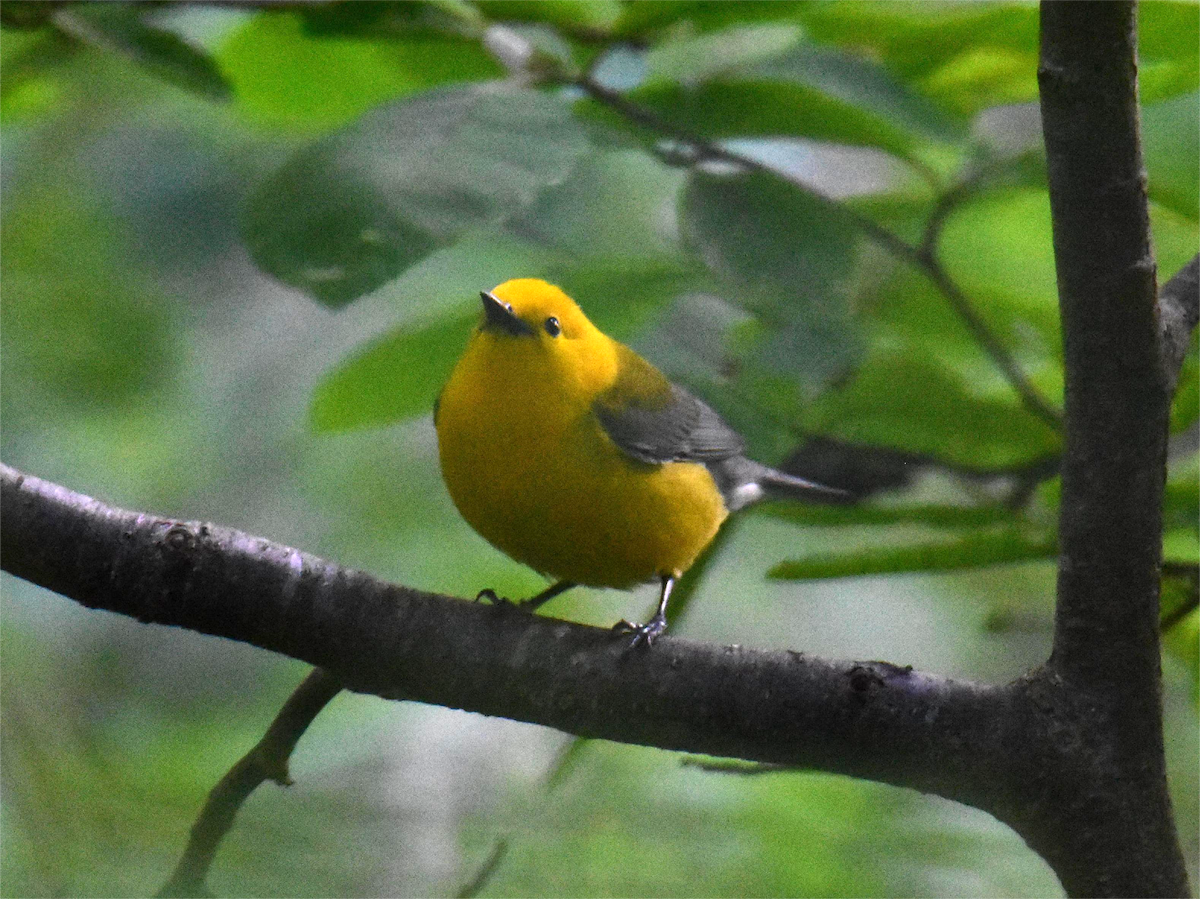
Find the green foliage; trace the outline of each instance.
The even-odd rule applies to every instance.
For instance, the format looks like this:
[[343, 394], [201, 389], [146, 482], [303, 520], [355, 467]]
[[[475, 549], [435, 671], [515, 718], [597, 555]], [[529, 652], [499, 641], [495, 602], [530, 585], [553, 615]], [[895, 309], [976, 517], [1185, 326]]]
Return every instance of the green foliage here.
[[6, 413], [23, 417], [27, 403], [39, 396], [84, 408], [138, 403], [169, 386], [174, 349], [167, 308], [145, 278], [127, 271], [121, 260], [125, 247], [95, 206], [80, 196], [69, 199], [42, 184], [8, 201], [0, 232], [4, 248], [2, 278], [5, 284], [3, 344], [4, 368], [3, 391]]
[[[450, 373], [455, 353], [463, 344], [463, 336], [479, 316], [473, 311], [466, 315], [458, 315], [419, 330], [406, 327], [384, 338], [350, 359], [345, 366], [323, 381], [314, 395], [310, 419], [317, 430], [334, 431], [363, 426], [374, 426], [427, 413], [432, 409], [437, 392]], [[412, 365], [412, 359], [434, 359], [441, 365]], [[386, 391], [378, 390], [380, 383], [389, 385]]]
[[1010, 528], [996, 531], [977, 531], [966, 536], [901, 546], [877, 546], [836, 554], [815, 555], [808, 558], [781, 562], [768, 571], [767, 577], [783, 580], [802, 580], [920, 572], [941, 572], [1055, 558], [1057, 554], [1057, 540], [1052, 536], [1030, 536]]
[[345, 125], [383, 102], [448, 83], [481, 80], [499, 75], [499, 67], [476, 42], [468, 41], [453, 33], [413, 30], [402, 42], [371, 33], [367, 26], [378, 23], [371, 10], [386, 11], [388, 4], [348, 4], [360, 17], [351, 31], [333, 32], [319, 27], [325, 20], [285, 13], [253, 17], [224, 41], [217, 58], [237, 94], [239, 110], [260, 125], [292, 128], [298, 131], [324, 131]]
[[103, 50], [111, 50], [126, 56], [163, 80], [212, 100], [225, 100], [231, 95], [229, 86], [212, 60], [170, 32], [149, 26], [144, 20], [138, 7], [112, 4], [81, 6], [57, 12], [52, 20], [63, 31], [72, 37], [84, 40]]
[[300, 288], [331, 305], [341, 305], [382, 285], [436, 249], [490, 222], [498, 222], [534, 201], [539, 188], [563, 178], [586, 147], [565, 103], [547, 95], [521, 89], [472, 87], [430, 91], [416, 98], [381, 107], [348, 128], [299, 153], [256, 191], [250, 202], [244, 230], [248, 244], [258, 263], [284, 282]]
[[[1061, 434], [1031, 413], [949, 299], [948, 278], [1050, 406], [1062, 403], [1062, 363], [1044, 162], [1032, 136], [1006, 125], [1036, 101], [1037, 7], [1033, 3], [468, 1], [269, 7], [113, 4], [48, 6], [21, 23], [6, 3], [0, 50], [3, 192], [2, 457], [122, 504], [231, 523], [422, 588], [470, 596], [486, 585], [513, 597], [537, 591], [540, 579], [492, 550], [459, 519], [439, 482], [430, 407], [478, 315], [478, 291], [519, 275], [560, 283], [598, 324], [714, 404], [765, 462], [789, 458], [813, 435], [857, 443], [864, 454], [923, 453], [920, 477], [853, 506], [770, 505], [727, 536], [677, 627], [692, 635], [855, 658], [883, 657], [990, 681], [1010, 678], [1046, 657], [1059, 482], [1027, 467], [1061, 451]], [[1001, 824], [899, 790], [800, 773], [718, 774], [679, 766], [671, 754], [589, 743], [545, 790], [555, 751], [536, 728], [500, 737], [478, 718], [341, 697], [300, 745], [294, 790], [258, 793], [218, 858], [217, 893], [450, 894], [503, 832], [510, 848], [486, 891], [496, 894], [1045, 895], [1051, 875]], [[297, 677], [296, 667], [210, 641], [96, 619], [5, 581], [3, 894], [148, 894], [160, 885], [209, 786], [256, 737]], [[1197, 252], [1200, 6], [1156, 1], [1139, 6], [1142, 119], [1156, 257], [1162, 282]], [[1187, 566], [1200, 558], [1200, 473], [1194, 451], [1172, 460], [1165, 501], [1166, 559]], [[1164, 635], [1179, 754], [1195, 756], [1196, 613]], [[548, 610], [602, 625], [637, 613], [647, 597], [580, 589]], [[1200, 417], [1195, 337], [1172, 410], [1172, 432], [1186, 436]], [[1196, 836], [1196, 778], [1181, 766], [1175, 787], [1183, 837]], [[527, 44], [536, 66], [509, 74], [490, 50], [497, 38]], [[1189, 597], [1187, 577], [1164, 578], [1163, 614]], [[234, 222], [258, 272], [232, 248]]]
[[[654, 111], [665, 123], [685, 133], [708, 138], [761, 136], [770, 137], [791, 136], [878, 148], [906, 159], [916, 159], [924, 142], [962, 139], [961, 128], [924, 98], [912, 92], [876, 64], [846, 53], [802, 43], [797, 26], [761, 25], [726, 30], [664, 45], [647, 54], [647, 82], [631, 96]], [[710, 47], [723, 48], [718, 55]]]

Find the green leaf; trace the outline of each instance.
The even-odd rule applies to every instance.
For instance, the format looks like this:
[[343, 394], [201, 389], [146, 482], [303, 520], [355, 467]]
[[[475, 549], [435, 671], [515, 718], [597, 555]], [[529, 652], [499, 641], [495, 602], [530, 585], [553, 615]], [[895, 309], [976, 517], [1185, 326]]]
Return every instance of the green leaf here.
[[55, 13], [54, 22], [59, 29], [74, 38], [108, 51], [122, 54], [165, 81], [212, 100], [224, 100], [230, 96], [230, 87], [212, 59], [174, 34], [148, 26], [142, 20], [142, 9], [137, 5], [98, 4], [73, 6]]
[[687, 84], [705, 81], [730, 70], [736, 70], [777, 56], [794, 47], [801, 40], [802, 30], [794, 25], [780, 24], [737, 25], [721, 31], [661, 43], [651, 49], [646, 56], [647, 83]]
[[[502, 75], [502, 69], [478, 43], [456, 35], [417, 29], [401, 38], [363, 35], [309, 27], [310, 9], [302, 14], [274, 11], [260, 13], [228, 37], [218, 50], [218, 58], [233, 86], [238, 109], [254, 121], [273, 127], [286, 127], [310, 133], [343, 126], [382, 102], [448, 83], [485, 80]], [[385, 11], [394, 4], [339, 4], [327, 11], [348, 28], [375, 24], [373, 15], [364, 22], [346, 13], [354, 10]], [[424, 9], [426, 4], [402, 4], [399, 9]]]
[[926, 94], [954, 113], [968, 116], [996, 104], [1037, 97], [1038, 10], [1033, 4], [924, 3], [875, 2], [871, 3], [809, 4], [802, 8], [801, 19], [816, 40], [843, 46], [857, 54], [874, 57], [914, 90]]
[[625, 37], [643, 42], [657, 35], [666, 33], [701, 34], [757, 22], [798, 22], [798, 11], [807, 4], [793, 0], [774, 0], [770, 2], [740, 3], [714, 2], [710, 0], [638, 0], [638, 2], [626, 3], [617, 26], [618, 33]]
[[521, 237], [581, 257], [609, 258], [625, 260], [666, 259], [680, 255], [672, 212], [685, 176], [677, 169], [668, 168], [644, 152], [630, 150], [594, 153], [584, 158], [563, 182], [543, 191], [536, 202], [508, 223], [509, 230]]
[[1018, 465], [1060, 450], [1059, 437], [1041, 421], [1024, 410], [1013, 396], [982, 395], [967, 376], [941, 365], [932, 349], [879, 346], [846, 385], [827, 392], [812, 402], [804, 417], [806, 430], [858, 443], [874, 444], [933, 455], [956, 464], [982, 468]]
[[939, 243], [939, 256], [947, 271], [994, 327], [1003, 329], [1000, 336], [1010, 348], [1015, 342], [1013, 332], [1034, 325], [1042, 339], [1050, 341], [1056, 356], [1059, 351], [1057, 291], [1048, 194], [1042, 189], [1019, 189], [988, 192], [959, 205], [946, 220]]
[[51, 112], [71, 93], [64, 79], [62, 64], [72, 56], [72, 44], [56, 33], [43, 30], [25, 32], [5, 29], [0, 47], [0, 119], [7, 125], [33, 120], [38, 116]]
[[1015, 515], [1012, 510], [1002, 506], [970, 506], [927, 504], [898, 505], [892, 506], [862, 505], [832, 506], [782, 502], [765, 504], [758, 507], [765, 514], [807, 526], [841, 527], [863, 525], [917, 524], [937, 528], [974, 529], [1011, 521]]
[[5, 251], [0, 259], [0, 279], [4, 284], [4, 327], [1, 332], [4, 377], [0, 381], [6, 418], [15, 425], [20, 416], [59, 407], [87, 410], [87, 414], [101, 420], [105, 411], [125, 405], [136, 409], [172, 382], [177, 362], [179, 336], [170, 315], [174, 310], [146, 276], [144, 268], [129, 265], [129, 254], [109, 204], [91, 197], [86, 190], [63, 191], [55, 179], [45, 179], [15, 193], [6, 191], [0, 236]]
[[1027, 535], [1011, 530], [973, 534], [949, 540], [914, 545], [874, 547], [847, 552], [817, 555], [804, 559], [781, 562], [769, 570], [767, 577], [780, 580], [805, 580], [889, 574], [942, 572], [1048, 559], [1057, 557], [1057, 538], [1052, 535]]
[[805, 43], [776, 59], [752, 68], [745, 75], [813, 87], [834, 98], [871, 112], [899, 128], [939, 141], [956, 141], [966, 138], [966, 130], [962, 122], [947, 116], [925, 97], [911, 90], [879, 64], [861, 56]]
[[376, 341], [340, 365], [324, 378], [315, 390], [310, 408], [310, 423], [314, 430], [321, 432], [340, 432], [383, 425], [432, 412], [435, 398], [448, 377], [473, 325], [479, 320], [476, 305], [422, 327], [403, 327]]
[[758, 81], [709, 81], [691, 88], [680, 85], [646, 86], [631, 93], [631, 99], [649, 110], [670, 128], [703, 139], [747, 137], [800, 137], [859, 146], [877, 147], [902, 158], [911, 158], [918, 144], [911, 134], [883, 117], [804, 85], [764, 80]]
[[563, 99], [531, 91], [491, 85], [438, 90], [379, 108], [351, 126], [299, 152], [253, 193], [243, 225], [244, 237], [257, 263], [268, 272], [329, 304], [342, 305], [388, 281], [438, 247], [446, 245], [467, 231], [510, 216], [534, 201], [540, 189], [563, 178], [587, 146]]
[[398, 38], [409, 37], [421, 32], [430, 33], [439, 32], [445, 36], [474, 34], [483, 24], [483, 16], [466, 0], [431, 0], [431, 2], [351, 2], [297, 6], [290, 11], [299, 18], [305, 34], [312, 37]]
[[517, 0], [491, 0], [478, 6], [492, 21], [521, 21], [540, 22], [566, 29], [607, 32], [614, 26], [621, 13], [621, 4], [614, 0]]
[[1200, 54], [1196, 53], [1200, 40], [1200, 7], [1194, 2], [1156, 2], [1140, 5], [1138, 9], [1138, 78], [1139, 96], [1142, 103], [1149, 104], [1200, 88]]
[[[722, 40], [731, 40], [730, 48], [685, 54], [670, 66], [658, 61], [659, 70], [666, 68], [677, 78], [653, 77], [628, 96], [649, 110], [676, 131], [707, 139], [737, 137], [797, 137], [878, 148], [909, 160], [929, 141], [954, 142], [966, 136], [962, 124], [946, 117], [932, 103], [909, 90], [877, 64], [839, 51], [799, 43], [794, 27], [778, 25], [757, 26], [779, 36], [763, 53], [769, 60], [744, 52], [739, 39], [747, 29], [732, 29], [694, 39], [723, 47]], [[781, 39], [791, 34], [790, 45]]]
[[1149, 193], [1153, 200], [1194, 221], [1200, 218], [1200, 179], [1196, 176], [1200, 168], [1200, 130], [1196, 127], [1200, 119], [1200, 92], [1194, 92], [1143, 107], [1141, 113], [1145, 160], [1149, 175]]
[[692, 174], [683, 194], [681, 228], [685, 241], [730, 288], [729, 295], [757, 316], [758, 330], [745, 330], [743, 359], [773, 373], [795, 375], [812, 384], [842, 370], [857, 348], [847, 300], [847, 282], [853, 270], [857, 235], [842, 209], [789, 182], [760, 171], [724, 176], [697, 171]]

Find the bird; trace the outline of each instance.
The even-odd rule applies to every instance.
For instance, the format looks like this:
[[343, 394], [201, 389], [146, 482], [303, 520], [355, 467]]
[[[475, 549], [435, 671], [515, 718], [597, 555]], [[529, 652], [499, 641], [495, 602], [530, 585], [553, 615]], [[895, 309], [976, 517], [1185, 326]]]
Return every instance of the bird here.
[[[763, 465], [745, 456], [745, 441], [718, 413], [625, 345], [603, 334], [561, 288], [536, 278], [516, 278], [479, 293], [484, 311], [433, 407], [439, 459], [445, 486], [462, 517], [493, 546], [551, 579], [553, 585], [520, 605], [530, 611], [577, 585], [626, 589], [657, 580], [659, 587], [658, 611], [645, 623], [618, 621], [613, 630], [632, 635], [632, 645], [651, 645], [667, 629], [666, 608], [675, 583], [711, 541], [727, 516], [764, 499], [846, 501], [847, 493]], [[476, 597], [507, 603], [488, 588]]]

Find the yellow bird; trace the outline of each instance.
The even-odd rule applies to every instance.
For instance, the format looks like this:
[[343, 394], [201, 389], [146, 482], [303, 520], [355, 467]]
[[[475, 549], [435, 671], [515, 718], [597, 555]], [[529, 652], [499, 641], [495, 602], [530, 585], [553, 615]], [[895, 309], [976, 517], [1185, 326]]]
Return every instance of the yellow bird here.
[[599, 331], [562, 289], [538, 279], [514, 279], [480, 294], [485, 312], [436, 403], [434, 412], [442, 474], [458, 511], [477, 532], [509, 556], [556, 580], [554, 585], [521, 605], [533, 609], [575, 585], [627, 588], [658, 578], [661, 588], [657, 612], [647, 624], [618, 623], [617, 628], [650, 645], [666, 628], [665, 612], [672, 587], [714, 537], [727, 515], [763, 498], [835, 498], [846, 494], [775, 470], [744, 457], [744, 439], [704, 403], [671, 381], [635, 352]]

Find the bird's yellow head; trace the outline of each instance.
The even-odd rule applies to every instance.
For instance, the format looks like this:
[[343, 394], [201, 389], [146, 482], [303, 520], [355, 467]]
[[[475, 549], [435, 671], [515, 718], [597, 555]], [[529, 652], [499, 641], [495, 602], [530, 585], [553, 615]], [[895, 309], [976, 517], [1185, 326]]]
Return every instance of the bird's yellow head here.
[[593, 325], [575, 302], [558, 287], [538, 279], [524, 278], [506, 281], [493, 290], [480, 293], [484, 308], [483, 318], [470, 340], [468, 351], [498, 378], [540, 381], [544, 385], [558, 382], [573, 392], [594, 393], [606, 388], [616, 375], [616, 344]]

